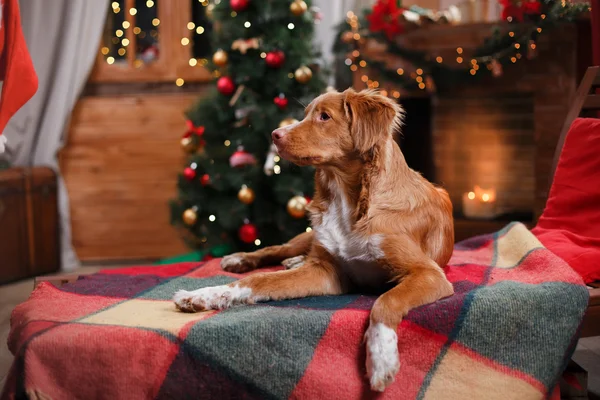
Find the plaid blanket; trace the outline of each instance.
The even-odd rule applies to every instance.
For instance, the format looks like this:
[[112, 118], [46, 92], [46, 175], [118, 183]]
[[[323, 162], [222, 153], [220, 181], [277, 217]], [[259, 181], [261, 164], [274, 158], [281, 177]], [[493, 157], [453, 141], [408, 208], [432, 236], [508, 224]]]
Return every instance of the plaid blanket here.
[[21, 398], [54, 399], [189, 399], [359, 399], [373, 397], [395, 399], [539, 399], [557, 396], [557, 381], [574, 349], [577, 334], [589, 297], [580, 277], [561, 260], [545, 249], [523, 225], [516, 223], [493, 235], [477, 237], [458, 244], [446, 273], [455, 288], [455, 296], [411, 311], [398, 328], [401, 367], [394, 383], [382, 394], [370, 393], [366, 377], [363, 338], [374, 297], [361, 295], [318, 297], [234, 307], [226, 311], [189, 314], [176, 311], [170, 299], [176, 290], [230, 283], [241, 276], [221, 271], [218, 259], [199, 264], [192, 263], [102, 271], [58, 288], [46, 283], [40, 285], [26, 302], [18, 306], [12, 315], [9, 347], [16, 357], [1, 399]]

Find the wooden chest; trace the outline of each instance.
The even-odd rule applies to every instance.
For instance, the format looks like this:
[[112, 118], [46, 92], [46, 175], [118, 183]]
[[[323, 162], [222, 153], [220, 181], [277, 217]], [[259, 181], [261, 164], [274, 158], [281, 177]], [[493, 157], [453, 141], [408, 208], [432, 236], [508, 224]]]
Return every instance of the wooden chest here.
[[0, 170], [0, 284], [16, 280], [57, 271], [60, 265], [59, 226], [57, 195], [57, 181], [55, 173], [50, 168], [37, 167], [33, 168], [13, 168]]

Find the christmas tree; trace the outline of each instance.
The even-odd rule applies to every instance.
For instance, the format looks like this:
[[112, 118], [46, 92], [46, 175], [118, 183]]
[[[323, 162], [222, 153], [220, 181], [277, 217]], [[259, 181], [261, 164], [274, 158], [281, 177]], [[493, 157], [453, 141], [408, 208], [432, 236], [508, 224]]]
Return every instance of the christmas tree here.
[[314, 187], [314, 169], [307, 167], [300, 168], [279, 158], [271, 142], [271, 132], [278, 127], [293, 123], [302, 118], [305, 105], [324, 91], [325, 85], [314, 59], [319, 55], [313, 48], [314, 25], [320, 18], [318, 10], [310, 5], [310, 0], [211, 0], [205, 12], [213, 22], [212, 46], [215, 50], [211, 64], [216, 80], [216, 87], [187, 112], [188, 128], [181, 140], [182, 147], [189, 154], [178, 180], [178, 198], [171, 202], [172, 223], [183, 229], [185, 239], [193, 248], [207, 248], [228, 243], [236, 250], [248, 251], [267, 245], [279, 244], [309, 229], [305, 211]]

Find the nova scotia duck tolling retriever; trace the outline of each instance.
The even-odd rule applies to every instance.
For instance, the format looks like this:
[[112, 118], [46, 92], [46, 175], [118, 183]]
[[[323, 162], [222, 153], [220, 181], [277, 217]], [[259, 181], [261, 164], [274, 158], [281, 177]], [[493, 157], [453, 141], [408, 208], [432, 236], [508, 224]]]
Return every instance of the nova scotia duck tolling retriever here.
[[372, 390], [382, 391], [393, 382], [400, 368], [398, 349], [397, 328], [402, 319], [411, 309], [431, 303], [453, 294], [453, 287], [442, 270], [451, 257], [454, 239], [451, 202], [446, 191], [436, 187], [407, 166], [403, 155], [393, 136], [401, 127], [403, 110], [397, 103], [371, 90], [357, 92], [350, 89], [343, 92], [327, 92], [307, 105], [304, 120], [272, 131], [272, 139], [281, 157], [300, 166], [316, 166], [314, 197], [308, 208], [313, 230], [299, 235], [286, 244], [264, 248], [251, 253], [236, 253], [223, 258], [220, 265], [229, 272], [245, 272], [268, 265], [284, 264], [293, 268], [275, 272], [256, 273], [231, 284], [188, 291], [177, 291], [173, 300], [180, 310], [188, 312], [227, 308], [234, 305], [322, 295], [337, 295], [351, 292], [372, 291], [380, 294], [371, 311], [369, 325], [365, 334], [367, 375]]

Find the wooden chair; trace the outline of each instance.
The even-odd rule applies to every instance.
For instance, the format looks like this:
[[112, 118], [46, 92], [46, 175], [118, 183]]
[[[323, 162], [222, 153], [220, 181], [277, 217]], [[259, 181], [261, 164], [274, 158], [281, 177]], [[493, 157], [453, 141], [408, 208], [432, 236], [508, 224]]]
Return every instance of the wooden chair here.
[[[596, 94], [597, 89], [600, 89], [600, 65], [588, 68], [583, 78], [573, 99], [571, 108], [568, 113], [562, 128], [555, 152], [553, 162], [550, 173], [550, 184], [552, 183], [556, 170], [559, 158], [565, 143], [571, 125], [577, 117], [589, 117], [600, 118], [600, 95]], [[590, 284], [590, 295], [588, 308], [583, 320], [581, 337], [600, 336], [600, 282]]]

